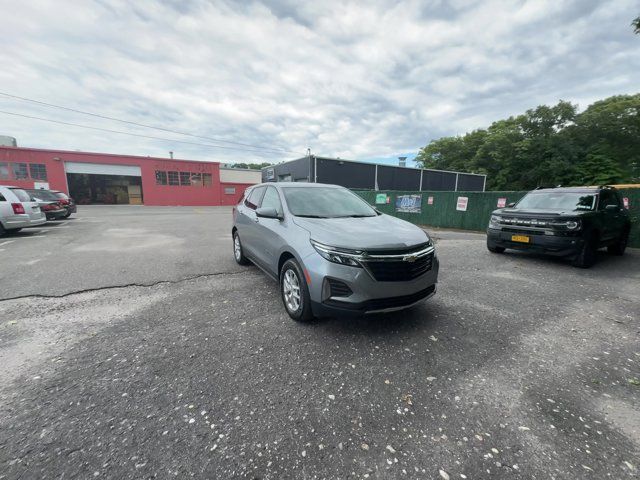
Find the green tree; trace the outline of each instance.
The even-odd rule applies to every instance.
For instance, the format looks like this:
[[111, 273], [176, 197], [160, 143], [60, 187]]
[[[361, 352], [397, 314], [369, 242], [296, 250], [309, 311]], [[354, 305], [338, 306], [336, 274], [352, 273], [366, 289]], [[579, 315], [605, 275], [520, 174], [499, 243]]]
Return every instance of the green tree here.
[[235, 163], [231, 165], [231, 168], [247, 169], [251, 169], [258, 170], [264, 167], [272, 165], [271, 163], [267, 162], [263, 162], [261, 163]]
[[616, 184], [622, 179], [623, 173], [620, 169], [618, 163], [613, 159], [604, 154], [595, 152], [587, 154], [585, 160], [579, 167], [579, 171], [576, 177], [576, 184], [585, 185], [599, 185]]
[[[475, 130], [465, 135], [435, 139], [420, 150], [416, 158], [417, 164], [427, 168], [464, 171], [487, 174], [487, 190], [524, 190], [542, 186], [582, 184], [599, 179], [596, 183], [627, 182], [640, 182], [640, 94], [610, 97], [594, 103], [579, 114], [576, 105], [563, 100], [552, 106], [541, 105], [518, 116], [493, 122], [487, 129]], [[602, 169], [611, 171], [605, 176]]]
[[640, 34], [640, 16], [639, 16], [633, 20], [632, 25], [634, 27], [634, 31], [636, 34]]

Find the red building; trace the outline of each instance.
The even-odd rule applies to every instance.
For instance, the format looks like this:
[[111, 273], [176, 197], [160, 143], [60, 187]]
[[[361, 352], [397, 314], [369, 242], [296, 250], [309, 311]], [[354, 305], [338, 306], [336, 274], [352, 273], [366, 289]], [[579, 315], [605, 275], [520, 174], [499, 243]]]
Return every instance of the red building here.
[[68, 193], [80, 204], [98, 203], [115, 204], [176, 205], [194, 206], [217, 205], [232, 205], [238, 201], [247, 186], [260, 182], [260, 172], [235, 169], [221, 169], [219, 163], [136, 156], [0, 146], [0, 184], [29, 188], [47, 188]]

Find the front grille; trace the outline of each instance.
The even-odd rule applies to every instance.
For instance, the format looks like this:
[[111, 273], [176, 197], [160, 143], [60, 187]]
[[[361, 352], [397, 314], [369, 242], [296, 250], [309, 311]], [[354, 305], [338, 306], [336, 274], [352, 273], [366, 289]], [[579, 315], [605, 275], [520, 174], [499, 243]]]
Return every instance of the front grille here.
[[330, 287], [330, 297], [348, 297], [353, 293], [349, 286], [342, 282], [331, 278], [327, 278], [327, 281]]
[[404, 261], [401, 258], [396, 261], [366, 261], [364, 264], [365, 266], [376, 280], [389, 282], [400, 281], [407, 281], [412, 280], [422, 275], [431, 270], [433, 261], [433, 252], [418, 258], [414, 262]]

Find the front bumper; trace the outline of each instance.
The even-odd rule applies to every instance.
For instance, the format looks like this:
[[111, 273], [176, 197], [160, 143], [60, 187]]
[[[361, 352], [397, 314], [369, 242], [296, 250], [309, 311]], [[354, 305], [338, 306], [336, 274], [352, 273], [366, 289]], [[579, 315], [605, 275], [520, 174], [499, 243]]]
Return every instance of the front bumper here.
[[[431, 269], [414, 279], [405, 281], [377, 281], [363, 268], [347, 266], [330, 262], [314, 252], [302, 260], [310, 281], [308, 285], [313, 311], [316, 316], [327, 316], [362, 315], [372, 313], [380, 313], [406, 309], [426, 299], [435, 294], [439, 268], [439, 259], [434, 253]], [[349, 287], [352, 293], [343, 297], [332, 297], [327, 295], [327, 289], [323, 287], [327, 278], [340, 281]]]
[[512, 231], [504, 231], [500, 229], [489, 228], [487, 231], [487, 245], [490, 247], [501, 247], [509, 249], [513, 249], [531, 251], [556, 256], [575, 256], [584, 244], [584, 240], [579, 236], [568, 236], [546, 235], [532, 234], [528, 232], [522, 232], [522, 235], [529, 236], [530, 243], [512, 242], [512, 236], [520, 234]]

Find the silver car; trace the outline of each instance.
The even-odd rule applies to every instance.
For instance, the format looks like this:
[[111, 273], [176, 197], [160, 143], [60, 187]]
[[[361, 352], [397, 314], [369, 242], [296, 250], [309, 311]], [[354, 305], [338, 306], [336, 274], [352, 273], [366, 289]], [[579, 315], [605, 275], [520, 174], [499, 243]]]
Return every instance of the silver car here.
[[433, 295], [436, 291], [439, 262], [431, 239], [424, 230], [406, 221], [380, 213], [361, 198], [345, 188], [333, 185], [290, 183], [258, 184], [248, 189], [238, 205], [234, 207], [232, 234], [235, 260], [244, 266], [250, 261], [279, 282], [282, 299], [288, 314], [295, 320], [306, 321], [316, 316], [335, 316], [393, 311], [407, 308]]
[[6, 232], [16, 232], [26, 227], [36, 226], [44, 224], [46, 220], [45, 214], [41, 210], [37, 201], [33, 201], [32, 197], [22, 189], [16, 187], [0, 185], [0, 236]]

